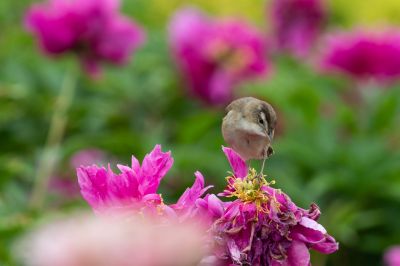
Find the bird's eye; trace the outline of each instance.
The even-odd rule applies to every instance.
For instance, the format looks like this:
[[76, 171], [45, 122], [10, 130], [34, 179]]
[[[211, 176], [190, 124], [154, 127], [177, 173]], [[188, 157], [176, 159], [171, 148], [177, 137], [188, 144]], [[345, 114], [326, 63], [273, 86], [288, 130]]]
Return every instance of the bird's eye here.
[[261, 119], [259, 119], [259, 123], [262, 124], [264, 124], [264, 121]]

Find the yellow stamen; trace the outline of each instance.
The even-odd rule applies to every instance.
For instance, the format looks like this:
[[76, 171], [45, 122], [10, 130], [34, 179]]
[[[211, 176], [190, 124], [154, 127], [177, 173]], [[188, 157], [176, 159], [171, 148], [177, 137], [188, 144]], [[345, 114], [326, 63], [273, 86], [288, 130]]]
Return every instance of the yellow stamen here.
[[265, 203], [272, 200], [274, 205], [278, 202], [267, 193], [263, 189], [264, 186], [268, 186], [275, 183], [275, 181], [269, 182], [265, 180], [266, 176], [262, 174], [258, 174], [254, 168], [250, 168], [247, 176], [243, 179], [237, 178], [232, 175], [227, 177], [227, 180], [230, 185], [229, 186], [230, 189], [228, 197], [236, 197], [245, 203], [254, 203], [256, 206], [258, 211], [268, 212], [265, 207]]

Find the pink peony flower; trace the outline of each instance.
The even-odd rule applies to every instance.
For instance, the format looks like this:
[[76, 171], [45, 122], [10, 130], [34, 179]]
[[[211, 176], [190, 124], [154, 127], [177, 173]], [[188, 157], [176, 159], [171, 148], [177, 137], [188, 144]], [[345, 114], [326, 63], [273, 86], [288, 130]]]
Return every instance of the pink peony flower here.
[[99, 70], [99, 63], [104, 61], [116, 64], [122, 64], [126, 62], [130, 54], [139, 46], [144, 42], [144, 33], [138, 26], [125, 17], [118, 13], [119, 4], [119, 0], [87, 0], [83, 1], [75, 0], [49, 0], [46, 3], [33, 5], [27, 12], [25, 20], [28, 29], [38, 37], [42, 48], [48, 55], [58, 55], [68, 52], [72, 52], [78, 55], [78, 56], [89, 73], [96, 74]]
[[321, 32], [326, 16], [323, 5], [323, 0], [273, 0], [272, 3], [271, 10], [273, 34], [278, 49], [282, 50], [286, 50], [299, 57], [303, 57], [307, 55]]
[[306, 266], [310, 265], [310, 259], [309, 248], [328, 254], [334, 252], [338, 249], [338, 243], [327, 232], [323, 226], [316, 222], [320, 214], [318, 207], [314, 203], [308, 211], [297, 207], [286, 194], [277, 189], [270, 187], [268, 182], [257, 174], [254, 169], [250, 169], [247, 175], [243, 177], [243, 173], [248, 170], [245, 162], [232, 149], [224, 148], [225, 153], [234, 171], [234, 175], [228, 178], [228, 185], [226, 190], [220, 195], [230, 197], [237, 197], [235, 201], [226, 204], [222, 216], [214, 222], [211, 231], [214, 236], [216, 245], [215, 256], [229, 265], [273, 265]]
[[136, 158], [132, 155], [132, 166], [117, 165], [121, 173], [116, 175], [109, 166], [108, 169], [94, 165], [85, 167], [85, 166], [77, 168], [77, 174], [82, 196], [91, 205], [93, 209], [100, 212], [109, 210], [118, 209], [140, 210], [147, 206], [152, 210], [156, 207], [166, 210], [167, 206], [163, 204], [161, 195], [156, 193], [161, 180], [172, 166], [173, 160], [169, 152], [163, 153], [160, 145], [156, 145], [152, 152], [146, 155], [141, 166]]
[[201, 229], [193, 225], [172, 222], [160, 224], [153, 220], [143, 219], [143, 217], [130, 217], [130, 219], [119, 219], [103, 217], [95, 217], [88, 215], [74, 215], [42, 226], [36, 229], [24, 238], [20, 246], [19, 254], [24, 260], [24, 265], [31, 266], [87, 266], [91, 265], [102, 266], [161, 266], [174, 265], [178, 266], [197, 265], [206, 252], [204, 243], [206, 239]]
[[373, 79], [379, 81], [390, 81], [400, 77], [400, 34], [397, 32], [380, 32], [378, 33], [357, 31], [355, 32], [339, 33], [333, 34], [327, 38], [323, 44], [324, 49], [322, 53], [321, 60], [322, 67], [327, 70], [341, 72], [359, 80], [364, 80]]
[[169, 30], [169, 35], [171, 47], [176, 61], [187, 82], [191, 92], [195, 96], [210, 104], [224, 104], [230, 101], [233, 96], [233, 90], [235, 86], [244, 80], [253, 77], [262, 76], [267, 73], [270, 68], [269, 64], [266, 59], [266, 45], [263, 36], [253, 28], [243, 21], [231, 20], [214, 21], [208, 18], [200, 12], [192, 9], [185, 9], [177, 12], [170, 23]]
[[390, 266], [400, 266], [400, 246], [394, 246], [387, 250], [384, 256], [385, 265]]
[[156, 145], [152, 152], [146, 155], [141, 166], [136, 158], [132, 156], [132, 167], [118, 165], [121, 174], [114, 174], [109, 165], [108, 170], [103, 167], [99, 167], [95, 165], [89, 166], [82, 166], [77, 169], [78, 182], [81, 189], [81, 193], [84, 198], [96, 212], [107, 213], [111, 211], [134, 212], [139, 212], [151, 215], [156, 214], [156, 215], [163, 214], [175, 218], [178, 214], [181, 221], [194, 217], [197, 212], [196, 202], [212, 186], [204, 187], [204, 178], [200, 172], [195, 173], [196, 178], [192, 187], [187, 189], [182, 195], [176, 204], [169, 206], [164, 203], [162, 197], [157, 192], [161, 179], [166, 175], [173, 163], [173, 159], [170, 152], [162, 153], [160, 145]]

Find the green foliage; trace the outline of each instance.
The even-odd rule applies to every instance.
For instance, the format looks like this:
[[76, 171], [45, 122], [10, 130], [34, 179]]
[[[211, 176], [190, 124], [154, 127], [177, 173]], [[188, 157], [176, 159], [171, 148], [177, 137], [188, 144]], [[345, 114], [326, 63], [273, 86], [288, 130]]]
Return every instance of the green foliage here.
[[[315, 265], [378, 265], [383, 252], [389, 245], [400, 243], [400, 133], [400, 86], [394, 85], [390, 88], [368, 87], [361, 88], [347, 80], [322, 74], [304, 63], [288, 58], [274, 58], [274, 72], [268, 79], [246, 84], [237, 90], [237, 95], [254, 95], [272, 103], [278, 111], [279, 123], [275, 146], [276, 153], [267, 163], [266, 172], [296, 203], [305, 208], [312, 202], [319, 204], [322, 211], [321, 220], [331, 234], [340, 242], [341, 248], [337, 254], [326, 257], [316, 256]], [[208, 184], [215, 184], [215, 193], [223, 188], [228, 165], [221, 150], [223, 142], [220, 131], [223, 109], [209, 107], [185, 95], [185, 86], [169, 55], [165, 24], [175, 8], [182, 5], [182, 1], [137, 1], [125, 1], [123, 10], [138, 20], [148, 31], [148, 43], [138, 51], [130, 64], [118, 69], [107, 67], [100, 80], [92, 80], [81, 74], [77, 86], [77, 93], [69, 113], [69, 120], [61, 150], [61, 161], [56, 173], [75, 180], [74, 171], [67, 165], [73, 152], [88, 148], [100, 148], [120, 162], [128, 164], [132, 153], [140, 159], [158, 143], [171, 150], [175, 161], [174, 166], [162, 183], [162, 192], [167, 202], [172, 202], [194, 181], [194, 170], [201, 170]], [[45, 211], [35, 212], [28, 208], [36, 166], [44, 145], [55, 100], [67, 66], [74, 63], [71, 58], [52, 60], [41, 55], [29, 34], [23, 31], [22, 16], [30, 1], [0, 1], [0, 4], [0, 118], [0, 265], [17, 265], [12, 250], [14, 241], [34, 224], [53, 214], [79, 208], [89, 208], [80, 197], [69, 198], [49, 189]], [[218, 8], [218, 4], [205, 4], [201, 1], [194, 1], [217, 14], [245, 14], [261, 25], [263, 21], [261, 12], [262, 0], [250, 5], [248, 1], [241, 1], [229, 8]], [[344, 5], [334, 10], [335, 19], [346, 24], [339, 14]], [[357, 102], [349, 101], [348, 94], [358, 94]]]

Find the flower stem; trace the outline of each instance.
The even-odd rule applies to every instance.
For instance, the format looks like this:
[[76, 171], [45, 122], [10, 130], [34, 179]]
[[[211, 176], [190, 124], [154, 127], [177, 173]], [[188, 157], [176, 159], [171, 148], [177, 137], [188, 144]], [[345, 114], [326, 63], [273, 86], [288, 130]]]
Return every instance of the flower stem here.
[[263, 173], [266, 159], [268, 158], [266, 157], [264, 157], [262, 163], [261, 170], [260, 171], [260, 175], [263, 176]]
[[58, 96], [56, 100], [55, 107], [50, 123], [48, 134], [46, 141], [36, 172], [30, 202], [30, 206], [35, 209], [41, 209], [43, 205], [51, 174], [52, 174], [58, 162], [59, 152], [61, 143], [65, 130], [68, 118], [67, 112], [73, 100], [76, 84], [76, 76], [75, 71], [72, 69], [66, 73]]

